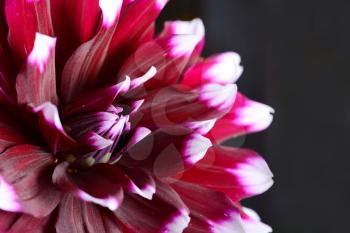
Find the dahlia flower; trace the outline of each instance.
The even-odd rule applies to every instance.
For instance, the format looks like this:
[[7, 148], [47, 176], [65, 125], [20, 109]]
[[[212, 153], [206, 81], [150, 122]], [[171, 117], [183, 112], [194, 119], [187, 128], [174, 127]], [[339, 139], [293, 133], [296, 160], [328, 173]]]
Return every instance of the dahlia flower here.
[[162, 232], [262, 233], [270, 232], [271, 228], [262, 223], [255, 212], [240, 205], [241, 200], [264, 192], [273, 184], [272, 175], [265, 161], [254, 151], [220, 145], [225, 139], [263, 130], [271, 123], [273, 110], [268, 106], [251, 100], [237, 92], [236, 81], [242, 73], [239, 55], [233, 52], [219, 54], [205, 59], [200, 57], [204, 42], [204, 28], [201, 20], [167, 22], [159, 35], [154, 34], [154, 23], [167, 0], [0, 0], [0, 228], [0, 232], [23, 233], [55, 232], [60, 233], [105, 233], [127, 232], [150, 233]]

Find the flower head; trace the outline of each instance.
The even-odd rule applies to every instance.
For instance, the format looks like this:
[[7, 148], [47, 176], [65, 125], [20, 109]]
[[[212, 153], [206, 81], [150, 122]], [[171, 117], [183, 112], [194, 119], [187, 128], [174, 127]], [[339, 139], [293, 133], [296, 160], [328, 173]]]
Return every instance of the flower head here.
[[159, 35], [154, 34], [154, 23], [167, 0], [0, 0], [0, 232], [46, 232], [69, 233], [138, 232], [142, 233], [173, 232], [224, 232], [267, 233], [272, 229], [262, 223], [254, 212], [239, 205], [241, 200], [264, 192], [273, 184], [272, 175], [264, 160], [256, 152], [246, 149], [230, 148], [219, 144], [228, 138], [263, 130], [271, 123], [273, 110], [267, 106], [250, 100], [237, 91], [236, 81], [243, 71], [238, 54], [232, 52], [215, 55], [206, 59], [199, 57], [204, 44], [204, 27], [201, 20], [167, 22]]

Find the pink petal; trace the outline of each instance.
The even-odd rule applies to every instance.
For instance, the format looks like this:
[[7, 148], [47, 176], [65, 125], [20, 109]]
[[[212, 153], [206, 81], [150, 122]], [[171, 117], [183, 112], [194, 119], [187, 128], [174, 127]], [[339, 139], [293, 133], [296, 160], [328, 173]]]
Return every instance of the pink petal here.
[[30, 214], [36, 217], [41, 217], [46, 216], [52, 212], [60, 200], [61, 193], [52, 185], [50, 175], [50, 168], [54, 163], [54, 158], [48, 153], [37, 147], [30, 145], [21, 145], [19, 146], [14, 146], [2, 153], [0, 157], [0, 175], [7, 184], [12, 187], [11, 189], [15, 191], [17, 200], [20, 205], [18, 209], [20, 208], [22, 212]]
[[230, 232], [245, 233], [242, 226], [240, 218], [240, 212], [233, 202], [222, 193], [218, 192], [196, 185], [184, 182], [175, 182], [171, 185], [177, 192], [190, 210], [191, 221], [189, 227], [184, 232], [190, 233], [197, 232], [206, 232], [213, 233]]
[[123, 156], [120, 163], [128, 167], [143, 168], [159, 177], [173, 175], [178, 173], [198, 162], [203, 157], [207, 150], [211, 145], [210, 141], [206, 138], [196, 133], [192, 133], [191, 130], [180, 128], [170, 128], [159, 130], [147, 136], [128, 150], [126, 155]]
[[238, 92], [237, 97], [234, 105], [230, 111], [223, 117], [217, 121], [213, 128], [208, 134], [207, 136], [217, 143], [220, 143], [229, 138], [239, 136], [243, 134], [250, 133], [258, 132], [264, 130], [272, 123], [274, 110], [270, 107], [264, 104], [259, 103], [251, 100]]
[[147, 233], [162, 232], [181, 233], [187, 227], [190, 220], [188, 209], [174, 190], [169, 186], [161, 182], [156, 182], [157, 191], [151, 201], [134, 195], [126, 195], [122, 206], [114, 213], [117, 217], [129, 230], [125, 232], [140, 232]]
[[149, 89], [154, 89], [163, 86], [176, 83], [188, 63], [193, 51], [200, 40], [200, 37], [195, 35], [177, 35], [164, 38], [159, 38], [144, 44], [140, 47], [137, 50], [127, 61], [123, 66], [119, 74], [120, 78], [128, 74], [132, 79], [140, 76], [146, 72], [153, 66], [157, 69], [157, 74], [145, 84], [145, 87]]
[[220, 146], [216, 146], [209, 149], [203, 160], [202, 160], [193, 167], [182, 174], [180, 179], [182, 180], [196, 184], [219, 191], [226, 193], [233, 201], [238, 201], [242, 199], [262, 193], [269, 189], [273, 183], [272, 176], [273, 176], [265, 161], [258, 155], [254, 152], [249, 150], [232, 148]]
[[145, 102], [138, 111], [133, 114], [131, 120], [132, 122], [141, 124], [147, 127], [155, 126], [160, 128], [163, 127], [176, 124], [183, 124], [189, 122], [205, 121], [219, 118], [226, 114], [231, 108], [235, 100], [237, 86], [235, 84], [231, 84], [224, 86], [217, 84], [208, 84], [199, 89], [190, 91], [178, 86], [172, 86], [157, 90], [150, 94], [145, 100]]
[[39, 33], [37, 33], [35, 38], [34, 47], [29, 55], [27, 60], [27, 64], [25, 68], [18, 76], [16, 82], [16, 87], [18, 98], [18, 102], [21, 104], [30, 104], [34, 106], [37, 106], [46, 102], [51, 102], [57, 105], [58, 99], [56, 92], [55, 65], [55, 47], [56, 39]]
[[22, 62], [27, 56], [30, 51], [32, 51], [34, 45], [35, 35], [38, 32], [42, 34], [53, 36], [53, 28], [50, 15], [50, 2], [46, 0], [35, 0], [37, 1], [29, 0], [12, 0], [10, 1], [6, 1], [6, 15], [7, 21], [9, 28], [9, 43], [13, 51]]
[[243, 69], [240, 65], [241, 60], [239, 55], [233, 52], [227, 52], [217, 55], [213, 56], [203, 61], [199, 62], [188, 70], [187, 70], [181, 83], [190, 87], [196, 87], [210, 83], [215, 83], [223, 85], [235, 83], [242, 73]]
[[[95, 88], [98, 75], [105, 61], [106, 57], [112, 37], [117, 25], [121, 7], [122, 1], [118, 0], [106, 4], [105, 0], [101, 0], [100, 3], [102, 7], [103, 17], [108, 21], [104, 21], [104, 27], [102, 27], [94, 38], [80, 46], [69, 59], [64, 67], [62, 76], [61, 89], [62, 96], [64, 103], [68, 103], [76, 97], [83, 93], [84, 91]], [[109, 19], [114, 17], [114, 20]]]

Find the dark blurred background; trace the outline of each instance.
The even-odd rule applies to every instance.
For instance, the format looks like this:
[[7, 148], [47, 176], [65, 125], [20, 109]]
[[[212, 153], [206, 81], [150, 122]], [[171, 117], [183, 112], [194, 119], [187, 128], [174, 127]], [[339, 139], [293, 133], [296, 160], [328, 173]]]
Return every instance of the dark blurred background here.
[[226, 51], [237, 51], [242, 57], [242, 61], [245, 71], [238, 84], [241, 91], [253, 99], [269, 104], [276, 110], [274, 122], [267, 131], [247, 137], [243, 146], [253, 148], [265, 157], [275, 175], [275, 185], [268, 192], [244, 203], [259, 212], [265, 222], [271, 225], [276, 233], [349, 233], [350, 219], [350, 67], [350, 1], [318, 1], [312, 0], [298, 1], [276, 0], [172, 0], [162, 15], [160, 21], [175, 19], [187, 20], [196, 17], [202, 18], [206, 27], [206, 42], [205, 55]]

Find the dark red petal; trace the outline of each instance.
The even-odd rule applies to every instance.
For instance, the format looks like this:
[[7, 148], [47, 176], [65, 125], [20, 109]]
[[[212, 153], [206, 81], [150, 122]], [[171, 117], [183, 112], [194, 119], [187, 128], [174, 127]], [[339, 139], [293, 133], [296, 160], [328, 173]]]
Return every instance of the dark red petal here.
[[58, 111], [56, 106], [50, 103], [45, 103], [32, 110], [37, 114], [38, 118], [38, 125], [43, 135], [55, 155], [57, 151], [72, 147], [75, 143], [74, 139], [67, 135], [63, 128]]
[[69, 59], [64, 67], [61, 82], [61, 96], [65, 104], [68, 103], [73, 99], [81, 94], [88, 89], [95, 88], [98, 75], [105, 61], [111, 40], [118, 22], [122, 1], [119, 0], [115, 1], [100, 0], [100, 4], [103, 14], [103, 21], [101, 29], [94, 38], [80, 46]]
[[56, 39], [42, 34], [37, 33], [35, 38], [34, 47], [27, 59], [27, 63], [25, 68], [17, 77], [16, 83], [16, 87], [18, 98], [18, 102], [21, 104], [29, 104], [33, 106], [37, 106], [46, 102], [51, 102], [57, 105], [58, 101], [56, 90], [56, 85], [55, 58], [55, 49]]
[[75, 170], [74, 168], [70, 168], [68, 163], [64, 162], [57, 166], [53, 175], [53, 183], [65, 191], [83, 200], [95, 203], [113, 210], [117, 209], [123, 200], [123, 191], [122, 187], [125, 182], [126, 178], [123, 172], [107, 164], [98, 164], [85, 170]]
[[152, 25], [165, 5], [168, 0], [135, 0], [125, 6], [122, 12], [119, 25], [114, 35], [111, 45], [110, 54], [120, 54], [121, 50], [132, 47], [139, 41], [142, 34], [149, 29], [149, 26]]
[[113, 103], [117, 96], [125, 94], [129, 89], [131, 84], [130, 82], [130, 78], [126, 77], [126, 79], [118, 84], [100, 89], [86, 94], [81, 96], [76, 99], [69, 105], [65, 108], [64, 115], [66, 116], [77, 113], [93, 112], [106, 111], [109, 106]]
[[125, 188], [128, 192], [133, 193], [139, 194], [141, 196], [148, 199], [152, 199], [153, 196], [156, 191], [156, 186], [154, 178], [149, 174], [140, 169], [132, 168], [126, 168], [122, 170], [130, 179], [130, 180]]
[[40, 33], [48, 35], [53, 36], [53, 29], [50, 14], [50, 0], [39, 0], [35, 1], [21, 0], [6, 0], [6, 15], [7, 21], [9, 28], [9, 42], [14, 52], [20, 60], [20, 62], [24, 60], [28, 55], [28, 54], [33, 48], [35, 37], [35, 33], [39, 32]]
[[131, 56], [123, 66], [119, 74], [119, 76], [129, 75], [132, 79], [141, 75], [148, 71], [153, 65], [157, 70], [157, 74], [144, 85], [148, 89], [152, 89], [176, 83], [188, 63], [193, 51], [200, 40], [200, 37], [196, 35], [175, 35], [169, 37], [156, 39], [145, 44], [138, 48], [136, 52]]
[[249, 99], [240, 93], [238, 93], [236, 100], [233, 106], [225, 116], [218, 120], [212, 129], [207, 135], [212, 141], [218, 144], [229, 138], [239, 136], [247, 133], [251, 133], [258, 132], [264, 130], [272, 123], [274, 110], [270, 107], [264, 104], [253, 101]]
[[148, 200], [135, 195], [126, 195], [123, 204], [119, 209], [115, 211], [115, 214], [120, 221], [127, 227], [130, 232], [155, 233], [171, 232], [172, 233], [181, 233], [187, 226], [190, 219], [188, 215], [189, 213], [187, 208], [174, 190], [170, 186], [158, 181], [156, 184], [157, 191], [152, 200]]
[[56, 229], [57, 233], [122, 233], [116, 222], [106, 211], [91, 203], [85, 202], [78, 199], [71, 195], [66, 195], [62, 200], [59, 207], [58, 220], [56, 223]]
[[270, 188], [273, 183], [272, 174], [263, 158], [253, 151], [220, 146], [216, 146], [209, 149], [203, 159], [193, 167], [182, 174], [181, 179], [182, 180], [196, 184], [219, 191], [226, 193], [233, 201], [238, 201], [244, 198], [260, 194]]
[[7, 148], [11, 146], [28, 142], [30, 142], [25, 131], [21, 128], [19, 122], [18, 124], [18, 119], [14, 118], [8, 114], [6, 110], [2, 109], [1, 108], [0, 115], [0, 153], [4, 151]]
[[230, 110], [235, 100], [237, 86], [235, 84], [231, 84], [223, 86], [218, 84], [208, 84], [198, 89], [190, 91], [185, 89], [181, 86], [173, 86], [160, 89], [152, 93], [146, 98], [145, 102], [138, 111], [133, 114], [131, 120], [135, 124], [139, 123], [147, 127], [155, 126], [160, 128], [168, 126], [190, 122], [202, 121], [220, 118]]
[[177, 192], [190, 210], [191, 221], [189, 227], [183, 232], [190, 233], [196, 233], [203, 232], [214, 233], [223, 232], [245, 233], [242, 226], [239, 209], [235, 206], [233, 202], [222, 193], [218, 192], [185, 182], [179, 182], [173, 181], [172, 186]]
[[23, 214], [12, 214], [1, 212], [0, 215], [0, 232], [13, 233], [51, 233], [51, 231], [48, 231], [49, 226], [48, 226], [51, 216], [46, 217], [42, 218], [36, 218], [32, 216]]
[[120, 161], [120, 163], [129, 167], [142, 168], [157, 176], [167, 176], [176, 174], [191, 166], [202, 159], [207, 150], [211, 145], [210, 141], [206, 138], [196, 133], [192, 133], [191, 130], [180, 128], [170, 128], [159, 130], [147, 136], [141, 141], [130, 148]]
[[54, 163], [54, 159], [53, 156], [38, 147], [30, 145], [19, 145], [11, 148], [2, 153], [0, 157], [0, 175], [4, 180], [14, 191], [22, 212], [30, 214], [36, 217], [41, 217], [46, 216], [52, 212], [52, 211], [57, 205], [60, 200], [61, 193], [54, 187], [51, 181], [51, 170]]

